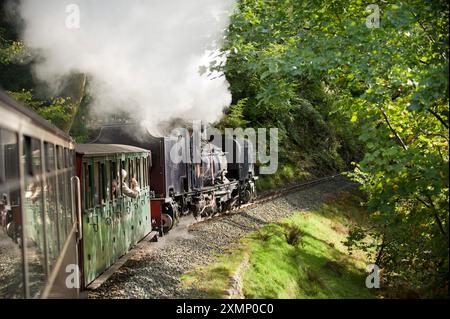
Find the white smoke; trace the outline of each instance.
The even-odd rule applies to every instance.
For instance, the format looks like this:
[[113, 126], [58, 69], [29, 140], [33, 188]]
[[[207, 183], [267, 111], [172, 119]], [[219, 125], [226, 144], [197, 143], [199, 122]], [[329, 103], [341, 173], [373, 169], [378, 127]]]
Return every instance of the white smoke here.
[[[24, 21], [23, 38], [26, 45], [43, 57], [35, 68], [36, 77], [57, 88], [63, 77], [73, 72], [86, 73], [90, 79], [91, 93], [94, 99], [91, 108], [95, 114], [112, 114], [125, 110], [134, 118], [155, 125], [171, 118], [196, 119], [210, 122], [219, 119], [224, 108], [230, 104], [231, 97], [225, 77], [220, 74], [200, 74], [199, 68], [212, 60], [211, 53], [218, 52], [236, 0], [152, 0], [20, 0], [19, 12]], [[71, 4], [77, 5], [80, 13], [80, 28], [67, 28], [67, 21], [73, 22], [72, 11], [65, 12]]]

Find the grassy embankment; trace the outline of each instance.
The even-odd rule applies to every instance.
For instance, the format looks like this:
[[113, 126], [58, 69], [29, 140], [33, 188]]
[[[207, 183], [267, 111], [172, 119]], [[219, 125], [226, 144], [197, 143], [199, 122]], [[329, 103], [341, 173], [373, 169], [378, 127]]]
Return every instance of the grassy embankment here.
[[290, 218], [283, 220], [276, 224], [268, 224], [240, 241], [239, 248], [231, 248], [226, 255], [218, 256], [215, 263], [183, 275], [182, 279], [185, 285], [190, 286], [213, 298], [225, 298], [232, 278], [244, 260], [249, 260], [246, 268], [240, 273], [243, 280], [243, 293], [246, 298], [372, 298], [376, 297], [365, 286], [365, 266], [370, 263], [368, 255], [360, 251], [353, 251], [351, 256], [343, 243], [348, 233], [348, 226], [355, 223], [360, 224], [366, 223], [364, 208], [360, 207], [358, 195], [346, 193], [330, 200], [316, 210], [296, 213]]

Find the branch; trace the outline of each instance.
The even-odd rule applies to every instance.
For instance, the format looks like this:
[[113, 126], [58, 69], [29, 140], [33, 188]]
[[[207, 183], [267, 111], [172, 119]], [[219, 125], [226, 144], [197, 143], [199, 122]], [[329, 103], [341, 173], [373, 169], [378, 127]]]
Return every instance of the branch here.
[[383, 116], [391, 131], [395, 136], [398, 141], [403, 148], [404, 150], [408, 150], [407, 146], [406, 145], [403, 141], [399, 134], [398, 133], [393, 127], [391, 124], [388, 116], [383, 108], [380, 108], [380, 110]]
[[425, 202], [425, 201], [418, 196], [415, 197], [428, 208], [433, 210], [433, 215], [436, 222], [439, 228], [441, 233], [445, 236], [446, 236], [446, 233], [444, 229], [441, 221], [438, 215], [437, 215], [435, 206], [430, 196], [428, 194], [427, 197], [430, 202], [430, 203]]
[[382, 242], [376, 258], [375, 264], [378, 266], [380, 265], [381, 260], [384, 250], [387, 245], [386, 246], [384, 239], [384, 235], [382, 241]]
[[[408, 11], [410, 12], [417, 21], [417, 22], [424, 32], [429, 41], [434, 45], [436, 45], [436, 41], [435, 40], [430, 34], [427, 27], [425, 25], [414, 12], [410, 9]], [[448, 59], [444, 51], [439, 53], [443, 58], [444, 60]]]
[[427, 108], [428, 111], [440, 121], [442, 125], [448, 129], [449, 127], [447, 122], [438, 114], [430, 108]]

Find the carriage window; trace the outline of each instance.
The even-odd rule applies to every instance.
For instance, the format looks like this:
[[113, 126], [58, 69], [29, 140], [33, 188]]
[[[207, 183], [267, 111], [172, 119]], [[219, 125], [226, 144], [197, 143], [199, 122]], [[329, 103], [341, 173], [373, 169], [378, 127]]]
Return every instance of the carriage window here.
[[145, 187], [145, 183], [144, 170], [143, 172], [144, 166], [145, 158], [140, 158], [138, 163], [138, 167], [140, 179], [139, 181], [142, 188]]
[[151, 182], [150, 178], [151, 174], [152, 163], [152, 159], [149, 157], [147, 160], [146, 169], [147, 181], [147, 185], [149, 185], [150, 187]]
[[85, 192], [84, 190], [85, 196], [85, 210], [89, 209], [93, 207], [93, 205], [92, 201], [93, 197], [91, 185], [93, 184], [93, 172], [92, 165], [85, 163], [84, 164], [84, 180]]
[[146, 159], [144, 158], [142, 158], [141, 161], [141, 171], [142, 187], [145, 187], [146, 186], [145, 175], [145, 163]]
[[30, 296], [34, 298], [38, 297], [44, 287], [46, 279], [46, 269], [44, 229], [43, 224], [44, 219], [43, 192], [41, 157], [41, 141], [25, 136], [24, 138], [23, 161], [25, 176], [25, 197], [23, 205], [24, 223], [23, 221], [24, 229], [25, 239], [23, 244], [27, 247], [26, 262], [28, 264], [29, 286]]
[[126, 171], [128, 176], [127, 177], [125, 180], [123, 178], [122, 171], [120, 171], [120, 185], [121, 193], [123, 193], [122, 187], [124, 182], [126, 184], [129, 177], [129, 169], [128, 160], [125, 161], [121, 161], [121, 170], [125, 170]]
[[69, 160], [69, 167], [73, 167], [73, 150], [68, 150], [69, 158], [68, 156]]
[[105, 165], [104, 163], [100, 163], [99, 170], [99, 183], [100, 181], [99, 197], [100, 203], [103, 204], [108, 200], [108, 195], [106, 181], [106, 172]]
[[110, 174], [112, 179], [111, 180], [111, 188], [110, 186], [111, 192], [111, 197], [112, 199], [116, 199], [119, 195], [119, 177], [117, 165], [116, 161], [109, 161], [110, 163]]
[[146, 158], [142, 158], [141, 163], [141, 170], [142, 174], [141, 172], [142, 180], [142, 187], [146, 187], [146, 181], [145, 172], [145, 168]]
[[32, 170], [31, 151], [31, 138], [29, 137], [24, 137], [23, 149], [24, 155], [23, 153], [23, 158], [24, 174], [27, 176], [32, 176], [33, 174]]
[[55, 164], [54, 147], [53, 145], [46, 142], [45, 143], [45, 163], [47, 172], [50, 172], [55, 170]]
[[135, 160], [134, 158], [135, 168], [135, 177], [138, 182], [141, 183], [140, 176], [140, 163], [138, 158], [136, 158]]
[[133, 160], [132, 158], [133, 172], [133, 178], [137, 180], [138, 180], [138, 175], [137, 164], [137, 160], [135, 157]]
[[135, 158], [131, 159], [130, 160], [130, 164], [132, 167], [132, 173], [130, 177], [130, 179], [132, 178], [137, 179], [136, 161], [136, 159]]
[[15, 205], [16, 206], [20, 204], [19, 173], [19, 164], [18, 149], [17, 136], [16, 134], [6, 130], [0, 129], [0, 142], [1, 140], [0, 149], [0, 185], [1, 195], [6, 194], [11, 205]]
[[152, 163], [152, 159], [150, 158], [149, 157], [147, 163], [146, 167], [147, 173], [146, 173], [148, 177], [147, 178], [147, 182], [150, 187], [151, 183], [151, 175]]
[[46, 142], [44, 144], [45, 156], [46, 178], [44, 182], [44, 189], [45, 199], [47, 203], [47, 208], [45, 221], [46, 223], [47, 245], [48, 261], [50, 269], [53, 266], [59, 253], [58, 222], [56, 192], [56, 172], [55, 168], [56, 164], [55, 157], [55, 149], [54, 145]]
[[99, 205], [101, 202], [101, 200], [100, 195], [101, 197], [100, 190], [101, 192], [100, 185], [100, 175], [99, 162], [94, 162], [94, 206]]
[[148, 180], [147, 171], [146, 169], [148, 161], [147, 158], [145, 158], [143, 164], [143, 171], [144, 177], [143, 177], [145, 185], [148, 186]]
[[64, 152], [62, 146], [56, 146], [57, 154], [57, 180], [58, 188], [57, 186], [58, 198], [58, 204], [59, 208], [58, 215], [58, 221], [60, 245], [60, 250], [65, 243], [67, 231], [66, 226], [66, 212], [68, 208], [66, 207], [65, 180], [64, 166], [65, 166]]
[[143, 188], [144, 184], [143, 186], [142, 175], [143, 175], [142, 172], [142, 161], [141, 159], [137, 159], [136, 161], [137, 165], [137, 180], [140, 186], [141, 185]]
[[83, 163], [82, 166], [82, 180], [81, 178], [82, 184], [82, 195], [83, 209], [87, 209], [88, 208], [87, 201], [88, 201], [87, 198], [88, 198], [87, 193], [86, 181], [88, 180], [88, 176], [87, 171], [88, 173], [87, 164], [88, 163]]
[[64, 148], [64, 167], [67, 168], [69, 167], [69, 152], [67, 148]]
[[56, 147], [57, 155], [57, 169], [61, 169], [62, 159], [62, 151], [61, 147], [57, 145]]
[[64, 148], [65, 166], [64, 174], [65, 184], [65, 196], [66, 218], [66, 227], [67, 233], [69, 233], [72, 227], [73, 222], [72, 207], [72, 201], [71, 184], [72, 170], [70, 169], [71, 165], [71, 158], [70, 160], [71, 155], [70, 151], [66, 148]]
[[18, 141], [17, 134], [0, 128], [0, 229], [0, 265], [2, 276], [0, 287], [0, 298], [5, 299], [11, 299], [24, 298], [23, 276], [21, 244], [21, 234], [20, 230], [21, 218], [20, 205], [19, 170]]
[[110, 161], [106, 161], [104, 165], [104, 177], [105, 193], [104, 191], [105, 199], [106, 201], [110, 201], [112, 199], [111, 194], [111, 174]]
[[146, 187], [147, 185], [147, 176], [146, 172], [147, 158], [144, 158], [142, 161], [143, 180], [143, 186]]
[[129, 172], [128, 181], [129, 183], [131, 179], [136, 177], [135, 172], [135, 161], [136, 160], [132, 159], [127, 160], [129, 161], [129, 169], [130, 167]]
[[149, 164], [150, 160], [148, 156], [145, 161], [144, 170], [145, 178], [146, 182], [146, 186], [149, 186]]
[[144, 164], [145, 158], [142, 158], [139, 162], [139, 169], [140, 181], [142, 185], [142, 187], [145, 187], [144, 169]]
[[149, 186], [149, 173], [150, 175], [149, 169], [150, 169], [149, 167], [150, 159], [151, 158], [147, 157], [145, 163], [144, 169], [146, 182], [146, 185]]

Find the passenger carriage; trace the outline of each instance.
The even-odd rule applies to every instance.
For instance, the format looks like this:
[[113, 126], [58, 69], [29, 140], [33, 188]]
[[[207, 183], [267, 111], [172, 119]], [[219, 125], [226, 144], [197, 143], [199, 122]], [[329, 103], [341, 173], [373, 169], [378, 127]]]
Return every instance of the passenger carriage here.
[[0, 186], [2, 225], [0, 232], [0, 298], [43, 298], [56, 297], [77, 298], [80, 290], [66, 287], [66, 266], [78, 264], [77, 236], [78, 232], [75, 211], [75, 199], [72, 195], [72, 178], [74, 174], [74, 142], [69, 136], [5, 94], [0, 91]]
[[[112, 145], [84, 144], [76, 146], [76, 171], [81, 181], [82, 217], [83, 232], [80, 258], [82, 266], [83, 287], [88, 286], [91, 282], [112, 265], [142, 239], [151, 232], [152, 228], [150, 213], [150, 195], [149, 172], [151, 165], [151, 159], [150, 152], [136, 147], [124, 145]], [[124, 183], [129, 183], [130, 178], [135, 178], [139, 184], [140, 190], [136, 198], [128, 197], [123, 190]], [[122, 169], [128, 173], [128, 181], [123, 180]]]

